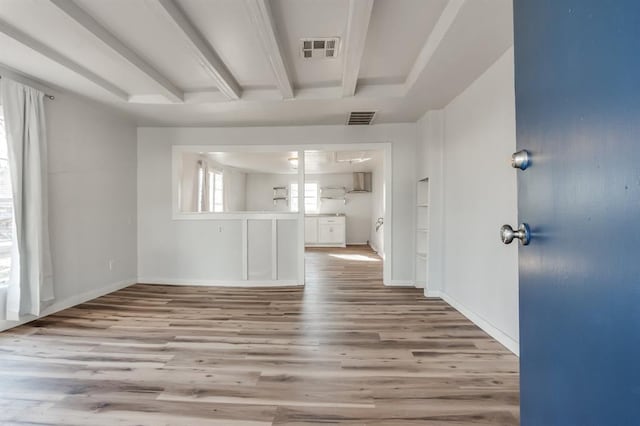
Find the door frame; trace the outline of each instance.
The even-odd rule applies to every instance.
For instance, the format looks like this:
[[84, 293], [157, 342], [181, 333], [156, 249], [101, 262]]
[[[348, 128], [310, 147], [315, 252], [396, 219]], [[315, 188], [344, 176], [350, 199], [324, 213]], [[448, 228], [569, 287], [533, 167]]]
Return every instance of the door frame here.
[[[384, 200], [384, 220], [385, 226], [383, 236], [384, 253], [383, 262], [383, 284], [387, 286], [393, 285], [392, 278], [392, 261], [393, 257], [392, 242], [392, 233], [393, 193], [392, 189], [393, 181], [392, 144], [389, 142], [372, 142], [370, 143], [338, 144], [313, 144], [297, 146], [303, 154], [301, 158], [304, 158], [304, 152], [309, 151], [379, 151], [383, 151], [383, 156], [384, 190], [383, 194]], [[301, 266], [302, 276], [299, 281], [304, 284], [305, 276], [304, 253], [304, 242], [305, 238], [304, 231], [304, 201], [299, 201], [301, 217], [301, 224], [300, 243], [302, 246], [302, 259]], [[299, 182], [299, 188], [304, 188], [305, 179], [304, 166], [304, 161], [299, 161], [299, 169], [302, 169], [302, 178]]]

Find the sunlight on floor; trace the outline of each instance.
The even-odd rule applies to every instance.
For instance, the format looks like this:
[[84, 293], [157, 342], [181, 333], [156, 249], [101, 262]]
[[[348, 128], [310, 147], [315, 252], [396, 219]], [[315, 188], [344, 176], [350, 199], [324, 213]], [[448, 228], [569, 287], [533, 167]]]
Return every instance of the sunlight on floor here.
[[329, 254], [329, 256], [341, 259], [347, 260], [360, 261], [375, 262], [379, 262], [381, 259], [369, 257], [368, 256], [352, 254]]

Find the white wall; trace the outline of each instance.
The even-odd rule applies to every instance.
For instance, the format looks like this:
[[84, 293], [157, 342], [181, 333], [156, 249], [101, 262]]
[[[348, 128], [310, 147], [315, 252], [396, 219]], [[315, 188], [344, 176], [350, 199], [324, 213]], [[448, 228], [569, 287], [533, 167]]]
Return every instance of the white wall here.
[[[517, 206], [516, 171], [510, 167], [508, 160], [515, 149], [515, 107], [513, 49], [509, 49], [500, 59], [441, 112], [442, 121], [438, 124], [438, 114], [427, 115], [419, 122], [421, 129], [420, 155], [422, 164], [419, 173], [433, 175], [432, 190], [441, 191], [442, 197], [432, 195], [431, 204], [440, 202], [443, 210], [443, 218], [432, 218], [431, 228], [441, 228], [443, 232], [441, 265], [442, 273], [430, 270], [429, 281], [436, 281], [434, 294], [442, 293], [442, 297], [517, 354], [518, 348], [518, 249], [516, 245], [506, 246], [499, 241], [498, 230], [503, 223], [517, 224]], [[444, 123], [443, 137], [439, 136], [438, 127]]]
[[[54, 277], [55, 300], [46, 313], [83, 302], [135, 282], [137, 274], [136, 205], [136, 125], [126, 117], [89, 100], [65, 93], [55, 93], [55, 101], [45, 100], [49, 155], [49, 219]], [[16, 324], [0, 321], [0, 330]], [[109, 260], [113, 261], [110, 271]]]
[[277, 201], [274, 205], [273, 198], [273, 188], [280, 186], [290, 188], [290, 185], [298, 182], [298, 174], [253, 173], [247, 173], [246, 185], [245, 204], [248, 211], [272, 211], [287, 212], [291, 211], [290, 206], [291, 201], [287, 202], [283, 200]]
[[[171, 157], [173, 145], [289, 145], [302, 147], [317, 146], [329, 144], [361, 144], [390, 142], [392, 146], [393, 168], [393, 220], [386, 225], [392, 232], [393, 255], [391, 261], [391, 283], [412, 283], [414, 274], [412, 249], [414, 236], [412, 232], [415, 170], [415, 156], [417, 129], [415, 123], [351, 127], [339, 126], [267, 127], [229, 128], [138, 128], [138, 272], [141, 279], [152, 277], [179, 280], [189, 276], [194, 277], [195, 270], [200, 278], [205, 276], [219, 280], [233, 280], [238, 278], [235, 265], [231, 271], [228, 266], [240, 263], [237, 242], [241, 237], [240, 231], [231, 220], [202, 220], [198, 221], [172, 220]], [[206, 251], [201, 242], [207, 240]]]

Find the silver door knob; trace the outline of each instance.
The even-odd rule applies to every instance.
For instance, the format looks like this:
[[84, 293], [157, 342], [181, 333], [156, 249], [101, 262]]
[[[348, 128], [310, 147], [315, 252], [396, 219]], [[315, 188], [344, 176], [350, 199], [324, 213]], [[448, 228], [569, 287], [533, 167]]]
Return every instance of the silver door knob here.
[[504, 244], [509, 244], [515, 239], [519, 239], [522, 246], [523, 245], [528, 245], [530, 241], [531, 237], [530, 229], [528, 224], [523, 223], [519, 226], [518, 230], [514, 230], [511, 226], [507, 224], [503, 225], [500, 229], [500, 235], [501, 239]]
[[531, 157], [530, 153], [526, 150], [522, 150], [513, 154], [511, 163], [512, 167], [522, 170], [526, 170], [531, 164]]

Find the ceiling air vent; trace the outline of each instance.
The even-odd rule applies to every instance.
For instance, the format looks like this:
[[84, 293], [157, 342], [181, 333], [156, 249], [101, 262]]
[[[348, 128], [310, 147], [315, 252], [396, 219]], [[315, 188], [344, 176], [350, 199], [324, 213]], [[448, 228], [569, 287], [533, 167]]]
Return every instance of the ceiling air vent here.
[[376, 113], [374, 112], [351, 112], [348, 119], [347, 125], [370, 125]]
[[340, 39], [336, 36], [331, 38], [307, 38], [301, 39], [301, 55], [303, 59], [313, 59], [334, 58], [338, 56], [339, 43]]

